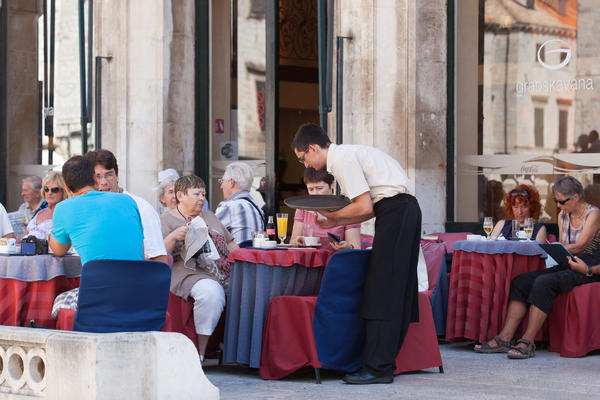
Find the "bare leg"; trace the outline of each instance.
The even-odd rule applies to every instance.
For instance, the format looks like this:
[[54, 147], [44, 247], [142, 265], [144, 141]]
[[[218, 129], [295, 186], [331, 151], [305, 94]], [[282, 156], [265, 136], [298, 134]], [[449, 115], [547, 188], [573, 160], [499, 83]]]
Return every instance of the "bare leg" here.
[[[514, 300], [509, 300], [507, 314], [504, 326], [498, 335], [501, 339], [505, 341], [509, 341], [513, 338], [515, 333], [527, 312], [527, 307], [526, 303], [520, 301]], [[493, 348], [499, 346], [494, 339], [492, 339], [487, 342], [489, 346]], [[476, 350], [480, 345], [475, 346]]]
[[[534, 305], [531, 305], [530, 308], [528, 324], [526, 331], [522, 337], [524, 339], [530, 342], [530, 343], [534, 343], [537, 334], [541, 328], [547, 317], [548, 316], [544, 312]], [[516, 347], [527, 347], [524, 343], [519, 343]], [[509, 354], [513, 353], [516, 354], [519, 352], [512, 349]]]
[[199, 352], [202, 358], [204, 357], [206, 348], [210, 337], [210, 335], [203, 335], [197, 334], [198, 340], [198, 346]]

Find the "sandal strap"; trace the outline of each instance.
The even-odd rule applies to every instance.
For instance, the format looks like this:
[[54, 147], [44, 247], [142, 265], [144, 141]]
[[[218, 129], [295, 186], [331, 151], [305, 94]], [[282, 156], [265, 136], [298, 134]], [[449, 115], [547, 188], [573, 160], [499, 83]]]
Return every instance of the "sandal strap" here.
[[533, 350], [535, 350], [536, 349], [535, 344], [534, 344], [529, 341], [525, 339], [519, 339], [518, 341], [517, 339], [515, 346], [513, 346], [513, 348], [518, 349], [520, 348], [517, 345], [522, 343], [526, 345], [528, 349]]
[[505, 341], [501, 339], [497, 334], [494, 338], [493, 338], [496, 343], [498, 347], [503, 347], [510, 348], [511, 346], [511, 345], [510, 341]]

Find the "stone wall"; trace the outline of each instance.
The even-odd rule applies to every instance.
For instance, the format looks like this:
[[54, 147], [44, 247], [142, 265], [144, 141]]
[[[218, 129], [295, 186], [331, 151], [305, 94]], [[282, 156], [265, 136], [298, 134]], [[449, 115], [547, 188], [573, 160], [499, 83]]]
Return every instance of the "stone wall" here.
[[[442, 231], [445, 218], [446, 117], [446, 11], [445, 0], [430, 0], [419, 2], [413, 0], [389, 1], [382, 0], [376, 1], [362, 0], [345, 3], [336, 2], [336, 35], [352, 36], [353, 40], [345, 42], [344, 57], [344, 143], [366, 144], [382, 149], [400, 162], [415, 185], [416, 195], [423, 211], [423, 232]], [[333, 137], [335, 130], [335, 111], [329, 118], [330, 133]]]

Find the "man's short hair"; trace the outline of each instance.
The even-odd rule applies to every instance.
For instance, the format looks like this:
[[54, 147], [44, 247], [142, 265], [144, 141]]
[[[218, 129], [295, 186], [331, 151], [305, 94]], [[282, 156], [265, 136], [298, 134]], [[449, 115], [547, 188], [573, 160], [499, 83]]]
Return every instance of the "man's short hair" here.
[[106, 170], [114, 169], [116, 175], [118, 176], [118, 166], [116, 158], [112, 152], [108, 150], [103, 149], [99, 149], [94, 151], [88, 151], [85, 156], [87, 158], [92, 162], [93, 166], [97, 165], [101, 165]]
[[95, 186], [94, 175], [94, 165], [90, 159], [80, 155], [76, 155], [66, 161], [62, 168], [62, 175], [66, 185], [70, 191], [74, 193], [87, 186]]
[[303, 151], [307, 151], [310, 145], [317, 145], [323, 148], [328, 148], [331, 142], [323, 129], [318, 125], [311, 123], [308, 123], [301, 125], [296, 133], [293, 141], [291, 145], [292, 150]]
[[28, 182], [31, 186], [31, 188], [35, 191], [40, 191], [42, 187], [42, 179], [38, 176], [33, 175], [35, 176], [29, 176], [23, 179], [22, 181], [24, 182]]
[[224, 174], [224, 179], [233, 179], [239, 187], [243, 190], [250, 190], [253, 180], [254, 176], [253, 171], [251, 166], [246, 163], [240, 161], [236, 161], [229, 164], [226, 168]]
[[[175, 181], [174, 185], [174, 189], [175, 193], [182, 192], [186, 194], [189, 189], [206, 188], [204, 181], [199, 177], [195, 175], [191, 174], [192, 175], [186, 175], [181, 177]], [[176, 195], [176, 202], [179, 203], [179, 201]]]
[[316, 170], [312, 168], [306, 168], [304, 174], [304, 180], [303, 178], [305, 184], [310, 183], [317, 183], [322, 181], [328, 184], [328, 185], [332, 185], [334, 180], [334, 176], [328, 173], [326, 169]]

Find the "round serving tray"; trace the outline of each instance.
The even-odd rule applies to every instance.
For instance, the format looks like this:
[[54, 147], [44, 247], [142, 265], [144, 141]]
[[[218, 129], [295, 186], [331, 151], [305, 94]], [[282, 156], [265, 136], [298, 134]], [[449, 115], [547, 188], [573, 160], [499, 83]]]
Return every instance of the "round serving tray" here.
[[350, 204], [351, 202], [347, 197], [332, 195], [305, 195], [301, 196], [296, 196], [285, 199], [284, 202], [287, 206], [295, 209], [310, 210], [323, 210], [334, 211], [342, 208]]

